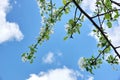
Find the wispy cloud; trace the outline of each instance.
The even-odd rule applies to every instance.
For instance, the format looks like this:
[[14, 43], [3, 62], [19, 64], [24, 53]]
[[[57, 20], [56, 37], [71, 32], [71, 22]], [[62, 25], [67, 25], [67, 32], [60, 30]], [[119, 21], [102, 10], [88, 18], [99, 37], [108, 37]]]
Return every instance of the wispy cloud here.
[[106, 30], [108, 33], [109, 37], [114, 45], [116, 46], [120, 45], [120, 17], [118, 20], [118, 25], [116, 26], [117, 25], [112, 25], [114, 26], [110, 29], [106, 29]]
[[0, 43], [2, 43], [10, 40], [14, 40], [14, 39], [18, 41], [22, 40], [23, 39], [23, 35], [19, 28], [19, 25], [16, 23], [7, 21], [6, 18], [7, 12], [9, 11], [10, 7], [10, 5], [9, 0], [3, 0], [5, 1], [1, 0], [0, 1]]
[[75, 73], [77, 72], [73, 70], [66, 67], [62, 67], [64, 68], [59, 68], [50, 70], [47, 72], [40, 72], [40, 74], [39, 75], [33, 74], [31, 74], [29, 78], [26, 80], [77, 80], [78, 77], [82, 77], [84, 75], [78, 75], [78, 73]]
[[44, 61], [42, 62], [50, 64], [54, 62], [55, 59], [54, 56], [55, 58], [54, 53], [50, 52], [49, 53], [41, 59]]
[[88, 80], [94, 80], [94, 77], [90, 76], [89, 75]]
[[96, 1], [97, 0], [83, 0], [81, 5], [83, 9], [88, 10], [93, 12], [95, 10], [96, 6], [95, 7], [96, 3], [95, 5]]
[[60, 52], [55, 53], [53, 52], [49, 52], [44, 56], [42, 58], [43, 63], [49, 64], [56, 63], [58, 64], [56, 65], [60, 65], [61, 64], [58, 59], [59, 58], [63, 56], [64, 55]]

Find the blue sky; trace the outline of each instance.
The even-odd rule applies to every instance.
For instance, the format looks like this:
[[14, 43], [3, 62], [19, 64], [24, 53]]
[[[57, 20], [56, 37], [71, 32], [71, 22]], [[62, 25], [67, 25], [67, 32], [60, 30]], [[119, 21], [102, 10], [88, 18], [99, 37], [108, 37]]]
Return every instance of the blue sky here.
[[[59, 79], [66, 80], [120, 80], [120, 69], [119, 65], [114, 67], [119, 71], [113, 70], [113, 66], [110, 65], [105, 62], [103, 63], [99, 69], [95, 70], [94, 71], [95, 75], [89, 74], [88, 72], [82, 71], [80, 69], [78, 65], [78, 61], [80, 57], [89, 57], [93, 54], [97, 54], [96, 42], [97, 42], [95, 38], [94, 38], [89, 35], [93, 26], [90, 24], [88, 25], [89, 21], [86, 20], [86, 21], [81, 29], [81, 33], [79, 36], [78, 34], [74, 35], [74, 39], [69, 39], [66, 41], [62, 40], [66, 34], [65, 30], [65, 26], [64, 26], [68, 18], [72, 17], [70, 16], [63, 16], [63, 20], [55, 25], [54, 32], [51, 36], [50, 40], [45, 42], [44, 42], [42, 46], [39, 46], [39, 48], [36, 54], [35, 53], [36, 58], [33, 63], [34, 64], [26, 63], [22, 62], [21, 57], [21, 53], [29, 51], [28, 46], [29, 46], [34, 43], [35, 43], [36, 39], [39, 34], [41, 23], [41, 18], [39, 12], [40, 11], [37, 4], [36, 0], [5, 0], [4, 2], [0, 0], [0, 48], [0, 80], [61, 80]], [[115, 38], [113, 38], [114, 43], [116, 46], [119, 42], [119, 35], [120, 33], [116, 34], [116, 30], [120, 30], [119, 25], [118, 27], [111, 30], [108, 32], [114, 31], [114, 35], [111, 35], [111, 37], [115, 36]], [[85, 5], [87, 6], [82, 6], [84, 7], [89, 6], [91, 5]], [[90, 0], [88, 0], [89, 3]], [[84, 4], [86, 3], [85, 1]]]

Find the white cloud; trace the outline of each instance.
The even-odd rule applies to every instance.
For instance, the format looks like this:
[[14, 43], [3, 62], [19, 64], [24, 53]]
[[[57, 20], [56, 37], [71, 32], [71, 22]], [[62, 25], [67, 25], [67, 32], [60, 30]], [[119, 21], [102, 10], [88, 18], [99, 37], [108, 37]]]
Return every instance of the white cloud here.
[[40, 72], [40, 74], [39, 75], [33, 74], [31, 74], [29, 78], [26, 80], [77, 80], [78, 77], [81, 77], [82, 79], [83, 75], [79, 73], [79, 76], [77, 72], [73, 70], [66, 67], [62, 67], [64, 68], [59, 68], [50, 70], [47, 72]]
[[46, 63], [50, 64], [53, 63], [55, 58], [54, 57], [54, 53], [50, 52], [46, 55], [46, 56], [42, 58], [43, 62]]
[[112, 26], [114, 27], [110, 29], [106, 29], [106, 30], [108, 33], [109, 37], [114, 45], [116, 46], [120, 45], [120, 20], [119, 22], [120, 19], [119, 17], [118, 22], [119, 23], [118, 26]]
[[15, 40], [19, 41], [23, 39], [23, 35], [19, 28], [19, 25], [13, 22], [10, 22], [6, 20], [6, 17], [8, 10], [9, 12], [10, 6], [9, 0], [3, 0], [5, 1], [1, 0], [0, 1], [0, 43], [2, 43], [10, 40], [17, 39]]
[[94, 77], [90, 76], [89, 75], [88, 80], [94, 80]]
[[[96, 1], [98, 0], [83, 0], [81, 4], [81, 7], [85, 10], [87, 10], [87, 12], [91, 17], [94, 13], [92, 12], [95, 12], [96, 7], [97, 9], [96, 5]], [[113, 8], [118, 8], [119, 10], [119, 6], [117, 6], [117, 5], [113, 3], [113, 5], [112, 3]], [[120, 0], [112, 0], [117, 2], [120, 3]]]
[[[120, 46], [120, 22], [119, 20], [120, 20], [120, 17], [119, 19], [118, 18], [119, 24], [117, 27], [115, 26], [111, 29], [107, 29], [107, 30], [109, 37], [109, 38], [112, 42], [112, 43], [115, 47]], [[120, 48], [117, 49], [117, 50], [120, 55]], [[120, 60], [117, 56], [118, 60], [118, 61], [120, 65]], [[113, 53], [114, 57], [116, 55], [113, 51], [114, 55]]]
[[83, 9], [87, 10], [94, 11], [96, 7], [95, 4], [96, 6], [95, 2], [96, 4], [96, 0], [83, 0], [81, 5], [83, 8]]
[[[120, 7], [115, 4], [113, 4], [113, 7], [119, 8]], [[115, 1], [118, 3], [120, 3], [120, 0], [112, 0]]]

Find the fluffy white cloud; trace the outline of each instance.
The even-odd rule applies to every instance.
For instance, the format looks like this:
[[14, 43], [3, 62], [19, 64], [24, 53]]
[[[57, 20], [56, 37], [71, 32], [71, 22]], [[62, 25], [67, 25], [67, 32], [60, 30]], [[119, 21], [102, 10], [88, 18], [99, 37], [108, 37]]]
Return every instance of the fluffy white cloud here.
[[118, 26], [112, 26], [114, 27], [110, 29], [106, 29], [106, 30], [108, 33], [109, 37], [114, 45], [116, 46], [120, 45], [120, 17], [118, 20]]
[[[29, 78], [26, 80], [77, 80], [78, 77], [82, 77], [84, 76], [79, 73], [73, 70], [66, 67], [62, 67], [64, 68], [59, 68], [52, 70], [54, 69], [47, 71], [49, 72], [40, 72], [40, 74], [39, 75], [33, 74], [31, 74]], [[89, 80], [90, 80], [90, 79], [89, 78]]]
[[90, 76], [89, 75], [88, 80], [94, 80], [94, 77]]
[[[118, 20], [118, 26], [115, 26], [111, 29], [107, 29], [108, 34], [110, 39], [112, 42], [112, 43], [115, 47], [120, 46], [120, 17]], [[120, 48], [117, 49], [117, 50], [119, 53], [120, 55]], [[119, 61], [119, 65], [120, 63], [120, 59], [117, 57]], [[114, 55], [116, 55], [115, 52]]]
[[55, 58], [54, 57], [54, 53], [50, 52], [46, 55], [46, 56], [42, 58], [43, 62], [46, 63], [50, 64], [54, 62]]
[[[93, 13], [97, 7], [96, 6], [96, 1], [98, 0], [83, 0], [81, 6], [84, 10], [87, 10], [87, 13], [91, 16], [95, 13]], [[111, 5], [115, 8], [118, 8], [119, 10], [119, 6], [115, 5], [117, 4], [113, 4]], [[120, 3], [120, 0], [112, 0], [117, 2]]]
[[17, 39], [15, 40], [19, 41], [23, 39], [23, 35], [19, 28], [19, 25], [13, 22], [10, 22], [6, 20], [6, 16], [8, 11], [9, 11], [10, 7], [9, 0], [3, 0], [5, 1], [1, 0], [0, 1], [0, 43], [2, 43], [10, 40]]
[[95, 7], [96, 0], [83, 0], [81, 5], [83, 9], [93, 11], [95, 10], [96, 6]]

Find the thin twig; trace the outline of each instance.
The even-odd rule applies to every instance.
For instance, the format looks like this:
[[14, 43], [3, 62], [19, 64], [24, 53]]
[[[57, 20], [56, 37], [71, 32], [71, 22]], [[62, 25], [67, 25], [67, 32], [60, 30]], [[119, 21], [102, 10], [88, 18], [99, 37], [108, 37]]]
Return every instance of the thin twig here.
[[120, 10], [120, 9], [115, 9], [111, 10], [107, 12], [100, 14], [98, 14], [90, 18], [96, 18], [98, 16], [102, 16], [111, 12], [118, 11], [116, 10]]
[[108, 38], [104, 33], [102, 29], [101, 31], [101, 29], [94, 21], [83, 9], [78, 5], [80, 4], [76, 4], [78, 3], [74, 0], [72, 0], [73, 2], [82, 13], [88, 18], [91, 22], [100, 32], [101, 33], [108, 43], [113, 49], [116, 54], [119, 58], [120, 60], [120, 55], [116, 49], [113, 45]]
[[110, 1], [118, 6], [120, 6], [120, 3], [118, 3], [112, 0], [110, 0]]

